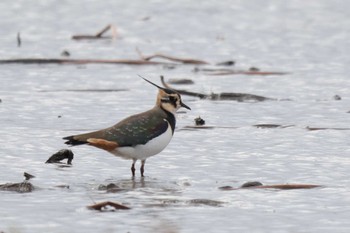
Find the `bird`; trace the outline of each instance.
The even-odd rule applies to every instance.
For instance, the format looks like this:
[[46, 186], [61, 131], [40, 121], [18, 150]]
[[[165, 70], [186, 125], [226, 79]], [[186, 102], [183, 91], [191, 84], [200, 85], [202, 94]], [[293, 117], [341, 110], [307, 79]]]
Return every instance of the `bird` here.
[[69, 136], [64, 138], [66, 145], [74, 146], [86, 144], [92, 146], [102, 149], [118, 157], [126, 159], [132, 160], [131, 170], [133, 178], [135, 176], [135, 164], [139, 159], [141, 162], [140, 171], [141, 177], [144, 177], [145, 165], [146, 159], [159, 153], [168, 145], [172, 138], [174, 133], [176, 122], [176, 111], [182, 107], [191, 110], [191, 108], [182, 102], [180, 94], [175, 90], [161, 87], [141, 76], [139, 76], [149, 83], [158, 88], [158, 92], [155, 106], [149, 110], [138, 114], [132, 115], [124, 119], [112, 126], [107, 128], [87, 133]]

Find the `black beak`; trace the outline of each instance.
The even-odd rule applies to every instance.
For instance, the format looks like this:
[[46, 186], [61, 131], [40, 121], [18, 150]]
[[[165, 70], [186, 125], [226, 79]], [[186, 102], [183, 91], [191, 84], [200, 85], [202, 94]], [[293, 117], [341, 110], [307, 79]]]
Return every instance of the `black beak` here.
[[190, 110], [192, 109], [181, 101], [180, 103], [181, 107], [183, 107]]

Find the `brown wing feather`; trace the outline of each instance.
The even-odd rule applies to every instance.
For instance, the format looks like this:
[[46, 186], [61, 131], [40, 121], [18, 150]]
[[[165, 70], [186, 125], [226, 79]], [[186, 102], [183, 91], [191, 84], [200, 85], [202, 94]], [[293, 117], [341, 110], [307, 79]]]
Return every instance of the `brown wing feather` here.
[[90, 138], [86, 140], [89, 144], [90, 145], [95, 146], [95, 147], [109, 151], [111, 151], [117, 148], [118, 146], [119, 145], [115, 142], [110, 141], [102, 139], [92, 138]]

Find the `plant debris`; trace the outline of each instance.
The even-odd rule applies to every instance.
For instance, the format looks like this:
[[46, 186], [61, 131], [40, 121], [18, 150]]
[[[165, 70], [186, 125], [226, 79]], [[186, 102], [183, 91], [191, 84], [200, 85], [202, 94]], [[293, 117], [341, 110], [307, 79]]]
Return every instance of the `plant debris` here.
[[184, 84], [188, 85], [190, 84], [194, 84], [194, 82], [190, 79], [170, 79], [169, 78], [168, 83], [177, 85], [179, 84], [184, 85]]
[[206, 199], [193, 199], [187, 202], [188, 203], [194, 205], [203, 205], [215, 207], [219, 207], [223, 205], [225, 203], [223, 202], [214, 200]]
[[[109, 24], [100, 31], [98, 32], [94, 35], [74, 35], [73, 34], [72, 39], [76, 40], [89, 39], [115, 39], [117, 36], [117, 31], [115, 26], [111, 24]], [[109, 30], [113, 31], [112, 32], [112, 37], [110, 37], [102, 36]]]
[[61, 163], [60, 161], [62, 160], [67, 159], [67, 164], [69, 165], [73, 164], [70, 162], [73, 160], [74, 156], [73, 152], [70, 150], [66, 149], [62, 149], [51, 156], [45, 163]]
[[201, 126], [205, 125], [205, 120], [203, 119], [199, 116], [200, 117], [198, 117], [194, 119], [196, 127], [197, 126]]
[[271, 124], [257, 124], [252, 126], [255, 126], [253, 127], [262, 128], [283, 128], [292, 127], [295, 125], [287, 125]]
[[181, 90], [175, 89], [171, 87], [165, 82], [164, 77], [165, 76], [160, 76], [163, 86], [167, 88], [172, 89], [178, 92], [182, 95], [186, 95], [195, 97], [199, 97], [200, 99], [219, 100], [232, 100], [240, 102], [254, 101], [257, 102], [271, 100], [277, 100], [277, 99], [260, 96], [251, 94], [239, 93], [226, 93], [214, 94], [216, 93], [207, 94], [192, 92], [184, 90]]
[[26, 172], [24, 172], [24, 174], [25, 180], [29, 180], [33, 178], [35, 178], [35, 176], [30, 174]]
[[310, 131], [323, 130], [350, 130], [350, 128], [345, 128], [329, 127], [311, 127], [307, 126], [306, 129]]

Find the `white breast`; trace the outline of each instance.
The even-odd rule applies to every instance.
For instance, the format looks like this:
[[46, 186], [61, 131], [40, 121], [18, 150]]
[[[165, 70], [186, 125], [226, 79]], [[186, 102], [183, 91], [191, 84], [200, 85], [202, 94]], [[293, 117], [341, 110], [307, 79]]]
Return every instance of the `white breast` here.
[[151, 156], [155, 155], [161, 152], [169, 143], [172, 137], [172, 131], [169, 122], [166, 123], [168, 123], [168, 127], [166, 132], [155, 138], [154, 138], [145, 144], [143, 145], [138, 145], [134, 147], [124, 147], [116, 148], [115, 150], [111, 151], [111, 153], [117, 156], [121, 157], [125, 159], [131, 159], [144, 160]]

